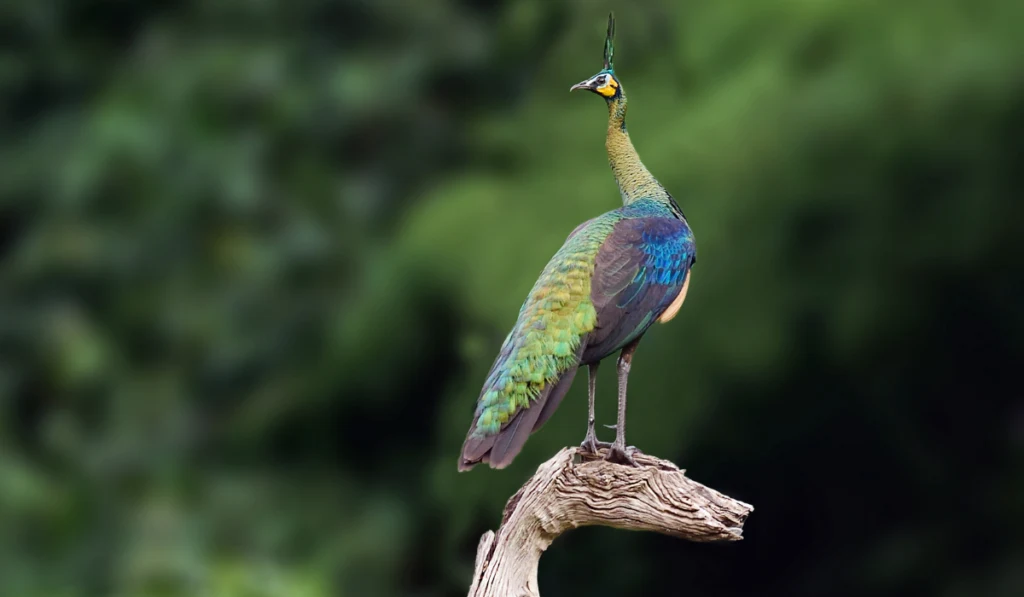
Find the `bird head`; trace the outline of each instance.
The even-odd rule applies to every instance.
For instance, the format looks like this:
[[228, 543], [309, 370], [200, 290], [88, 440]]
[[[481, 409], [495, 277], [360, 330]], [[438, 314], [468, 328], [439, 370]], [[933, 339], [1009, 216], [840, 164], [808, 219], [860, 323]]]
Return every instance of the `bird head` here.
[[592, 91], [610, 101], [622, 94], [621, 85], [614, 73], [613, 64], [614, 15], [609, 13], [608, 26], [604, 47], [604, 68], [595, 75], [572, 86], [569, 91], [582, 90]]

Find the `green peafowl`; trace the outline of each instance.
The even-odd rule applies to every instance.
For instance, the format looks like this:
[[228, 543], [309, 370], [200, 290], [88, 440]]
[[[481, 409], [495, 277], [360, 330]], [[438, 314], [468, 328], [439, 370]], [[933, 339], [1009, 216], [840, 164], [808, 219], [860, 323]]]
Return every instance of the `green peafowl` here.
[[[676, 315], [685, 298], [696, 257], [694, 237], [678, 204], [641, 162], [627, 132], [625, 121], [627, 103], [625, 92], [613, 69], [614, 16], [610, 14], [604, 48], [604, 68], [592, 77], [573, 86], [569, 90], [587, 90], [605, 98], [609, 113], [606, 150], [624, 205], [577, 226], [544, 269], [521, 308], [517, 322], [504, 341], [482, 389], [471, 426], [461, 451], [458, 470], [468, 470], [481, 461], [500, 469], [511, 463], [531, 434], [546, 422], [567, 392], [581, 364], [588, 365], [589, 414], [586, 435], [581, 447], [592, 454], [607, 446], [606, 460], [635, 466], [636, 448], [625, 446], [626, 389], [631, 360], [641, 338], [655, 321], [667, 322]], [[615, 441], [610, 444], [596, 441], [594, 412], [596, 375], [600, 361], [618, 350], [618, 409]]]

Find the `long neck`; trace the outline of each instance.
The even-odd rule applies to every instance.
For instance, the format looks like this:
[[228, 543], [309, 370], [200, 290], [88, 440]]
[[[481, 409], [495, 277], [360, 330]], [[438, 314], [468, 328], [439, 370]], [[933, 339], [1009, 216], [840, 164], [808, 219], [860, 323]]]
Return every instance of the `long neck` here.
[[624, 90], [620, 89], [619, 95], [608, 100], [609, 116], [606, 145], [610, 165], [620, 189], [624, 204], [628, 205], [638, 199], [649, 198], [675, 205], [674, 200], [642, 163], [631, 141], [626, 128], [625, 119], [627, 103]]

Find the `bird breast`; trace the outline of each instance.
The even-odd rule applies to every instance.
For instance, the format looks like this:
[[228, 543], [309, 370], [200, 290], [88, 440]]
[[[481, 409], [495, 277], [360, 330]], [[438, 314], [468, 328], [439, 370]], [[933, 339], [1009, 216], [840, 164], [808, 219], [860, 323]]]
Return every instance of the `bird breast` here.
[[687, 272], [687, 276], [679, 293], [670, 305], [662, 314], [658, 320], [661, 323], [666, 323], [675, 317], [682, 305], [686, 297], [691, 276], [691, 272]]

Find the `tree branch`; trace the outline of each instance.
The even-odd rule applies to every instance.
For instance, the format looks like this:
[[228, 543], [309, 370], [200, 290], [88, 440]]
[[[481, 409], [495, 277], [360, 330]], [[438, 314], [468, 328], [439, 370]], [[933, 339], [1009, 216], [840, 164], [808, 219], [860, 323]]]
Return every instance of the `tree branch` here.
[[753, 507], [688, 479], [674, 464], [648, 455], [636, 454], [637, 468], [614, 464], [578, 452], [576, 448], [564, 448], [542, 466], [507, 503], [497, 532], [489, 531], [481, 537], [469, 597], [539, 597], [537, 571], [540, 557], [553, 540], [565, 531], [582, 526], [599, 525], [631, 530], [653, 531], [693, 541], [733, 541], [742, 539], [742, 526]]

